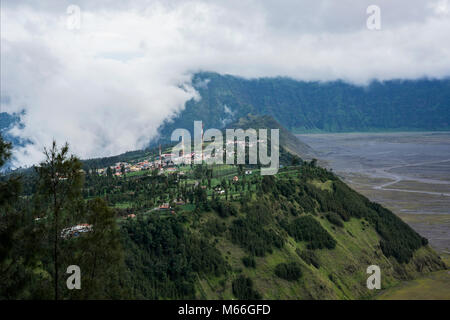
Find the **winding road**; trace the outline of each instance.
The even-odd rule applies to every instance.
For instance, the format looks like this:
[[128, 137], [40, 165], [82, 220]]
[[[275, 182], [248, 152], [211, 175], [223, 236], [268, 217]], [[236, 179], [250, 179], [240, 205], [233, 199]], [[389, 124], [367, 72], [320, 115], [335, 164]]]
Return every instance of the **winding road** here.
[[368, 170], [363, 172], [373, 178], [385, 178], [393, 180], [377, 186], [373, 186], [352, 181], [348, 178], [346, 179], [352, 183], [368, 186], [376, 190], [395, 191], [413, 193], [420, 193], [425, 194], [445, 196], [450, 197], [450, 193], [436, 192], [420, 190], [415, 190], [395, 188], [387, 188], [392, 185], [393, 185], [402, 181], [413, 181], [430, 184], [450, 185], [450, 181], [447, 181], [409, 176], [396, 174], [389, 172], [391, 170], [405, 167], [409, 167], [425, 165], [442, 163], [449, 162], [450, 160], [449, 158], [444, 160], [436, 161], [431, 161], [416, 163], [399, 165], [382, 168], [377, 168], [372, 170]]

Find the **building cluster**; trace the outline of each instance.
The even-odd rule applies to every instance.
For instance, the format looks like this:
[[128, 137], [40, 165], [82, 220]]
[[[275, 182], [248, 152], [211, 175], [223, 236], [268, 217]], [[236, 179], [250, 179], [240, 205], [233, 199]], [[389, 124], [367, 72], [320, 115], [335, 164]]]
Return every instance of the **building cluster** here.
[[61, 237], [65, 239], [66, 239], [79, 236], [80, 235], [83, 233], [90, 232], [93, 230], [92, 225], [85, 223], [84, 224], [80, 224], [70, 227], [66, 228], [61, 231]]
[[[227, 146], [231, 145], [235, 145], [243, 147], [252, 147], [256, 146], [253, 142], [245, 140], [236, 140], [232, 139], [234, 140], [227, 140], [226, 143]], [[257, 145], [258, 143], [260, 144], [265, 143], [265, 140], [261, 139], [257, 139], [256, 141]]]
[[[118, 162], [112, 166], [109, 167], [111, 171], [114, 176], [121, 176], [125, 173], [140, 172], [138, 171], [159, 169], [163, 172], [164, 171], [171, 173], [177, 172], [178, 170], [174, 165], [172, 159], [174, 155], [172, 154], [163, 154], [159, 157], [156, 157], [155, 161], [145, 160], [136, 163]], [[96, 170], [99, 175], [107, 175], [108, 167]]]

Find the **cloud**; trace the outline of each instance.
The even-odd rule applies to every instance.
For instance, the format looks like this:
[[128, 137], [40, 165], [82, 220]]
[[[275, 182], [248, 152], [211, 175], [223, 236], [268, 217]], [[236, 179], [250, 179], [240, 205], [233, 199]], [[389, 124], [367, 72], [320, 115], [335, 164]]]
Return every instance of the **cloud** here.
[[[401, 1], [379, 0], [382, 21], [380, 32], [366, 29], [366, 9], [371, 1], [291, 1], [230, 0], [226, 1], [43, 1], [18, 1], [2, 3], [1, 20], [1, 81], [2, 111], [13, 112], [24, 110], [23, 128], [13, 128], [12, 133], [34, 143], [16, 151], [16, 165], [30, 165], [40, 160], [42, 148], [54, 138], [59, 142], [68, 141], [74, 152], [83, 158], [112, 155], [143, 147], [157, 134], [156, 129], [162, 122], [183, 108], [186, 101], [198, 97], [195, 86], [208, 86], [207, 82], [191, 85], [192, 74], [201, 70], [232, 74], [250, 78], [273, 76], [288, 76], [296, 79], [325, 81], [339, 79], [360, 84], [376, 79], [433, 77], [440, 78], [450, 75], [450, 45], [447, 38], [450, 25], [447, 1]], [[67, 28], [67, 6], [77, 4], [81, 10], [80, 29]]]

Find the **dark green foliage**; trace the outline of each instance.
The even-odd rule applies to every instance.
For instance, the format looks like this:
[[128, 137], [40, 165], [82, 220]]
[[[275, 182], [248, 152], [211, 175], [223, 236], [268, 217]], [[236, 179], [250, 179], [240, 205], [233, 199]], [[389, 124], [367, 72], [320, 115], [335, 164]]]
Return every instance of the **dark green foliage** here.
[[[309, 165], [304, 165], [301, 172], [302, 180], [310, 178], [313, 179], [314, 175], [322, 181], [333, 180], [333, 192], [324, 191], [313, 187], [302, 187], [302, 182], [300, 185], [308, 196], [318, 202], [322, 212], [332, 212], [338, 215], [342, 220], [347, 221], [352, 217], [360, 219], [365, 218], [371, 225], [375, 227], [378, 233], [382, 238], [380, 245], [383, 252], [386, 256], [393, 256], [400, 262], [408, 262], [412, 256], [415, 250], [426, 244], [427, 240], [419, 235], [410, 227], [393, 213], [380, 205], [370, 201], [365, 197], [357, 193], [351, 189], [344, 183], [336, 178], [333, 174], [324, 172], [327, 170], [317, 167], [312, 169]], [[336, 216], [333, 218], [327, 215], [328, 219], [338, 220]]]
[[271, 254], [273, 247], [280, 248], [284, 245], [284, 241], [274, 230], [266, 228], [260, 223], [256, 223], [249, 219], [238, 219], [233, 221], [230, 230], [231, 240], [245, 249], [251, 254], [258, 256], [265, 256], [266, 252]]
[[264, 193], [266, 193], [272, 191], [275, 185], [275, 178], [271, 175], [264, 175], [262, 181], [261, 186]]
[[232, 290], [234, 295], [237, 299], [244, 300], [257, 300], [261, 299], [261, 295], [253, 288], [253, 281], [249, 278], [242, 275], [241, 275], [233, 281], [232, 286]]
[[[9, 179], [5, 179], [0, 176], [0, 206], [4, 206], [12, 201], [18, 200], [17, 199], [21, 190], [20, 177], [10, 177]], [[0, 170], [11, 157], [11, 152], [12, 144], [3, 140], [2, 136], [0, 134]]]
[[271, 253], [273, 248], [273, 247], [280, 248], [284, 246], [284, 240], [273, 227], [274, 220], [270, 210], [270, 204], [264, 200], [246, 205], [247, 216], [245, 218], [241, 218], [234, 220], [230, 227], [230, 232], [231, 240], [245, 249], [251, 254], [257, 256], [263, 256], [267, 253]]
[[[115, 214], [103, 199], [95, 199], [85, 203], [81, 196], [81, 192], [83, 177], [80, 163], [76, 157], [68, 155], [67, 144], [59, 150], [54, 143], [51, 149], [46, 151], [46, 160], [37, 167], [34, 174], [22, 176], [29, 185], [27, 191], [34, 190], [33, 195], [29, 197], [7, 196], [10, 200], [0, 203], [0, 276], [1, 283], [0, 298], [11, 299], [119, 299], [127, 296], [122, 275], [123, 268], [122, 252]], [[83, 290], [67, 290], [65, 269], [72, 264], [80, 266], [83, 273]], [[87, 223], [93, 226], [90, 232], [66, 237], [61, 236], [63, 229], [82, 223]], [[13, 185], [8, 185], [10, 191], [14, 190]], [[3, 251], [3, 244], [8, 249]], [[21, 182], [15, 179], [15, 184]], [[4, 180], [0, 184], [3, 187]], [[3, 199], [6, 193], [2, 193]]]
[[71, 249], [74, 254], [67, 257], [70, 262], [79, 266], [83, 273], [83, 290], [73, 290], [68, 293], [70, 299], [120, 299], [129, 295], [125, 283], [125, 271], [123, 257], [123, 249], [114, 211], [108, 207], [106, 202], [102, 199], [97, 198], [88, 202], [86, 208], [86, 219], [88, 224], [92, 225], [93, 231], [70, 241], [66, 241], [67, 249]]
[[383, 252], [387, 256], [393, 256], [400, 262], [408, 262], [412, 256], [415, 250], [426, 244], [426, 239], [417, 234], [413, 229], [389, 210], [375, 203], [371, 202], [366, 198], [356, 193], [339, 180], [335, 185], [335, 191], [336, 195], [334, 199], [339, 206], [351, 216], [360, 218], [364, 217], [374, 226], [382, 238], [380, 245]]
[[427, 239], [423, 238], [399, 218], [391, 213], [390, 211], [375, 203], [371, 203], [370, 207], [378, 213], [376, 217], [375, 224], [377, 232], [381, 235], [383, 239], [380, 242], [381, 249], [386, 256], [393, 256], [401, 263], [407, 263], [411, 258], [415, 250], [419, 249], [422, 246], [427, 244]]
[[49, 221], [48, 226], [48, 241], [52, 247], [51, 254], [53, 267], [52, 274], [54, 285], [54, 299], [57, 300], [61, 297], [61, 271], [63, 267], [62, 262], [64, 258], [64, 246], [61, 242], [61, 233], [65, 226], [71, 225], [83, 215], [82, 196], [81, 191], [84, 177], [81, 171], [82, 164], [76, 156], [69, 154], [69, 147], [67, 143], [59, 148], [54, 140], [50, 149], [45, 148], [44, 151], [45, 158], [36, 169], [38, 175], [37, 192], [34, 199], [36, 206], [36, 215]]
[[[231, 260], [231, 249], [222, 253], [213, 245], [227, 238], [245, 250], [246, 255], [241, 261], [246, 268], [256, 268], [255, 256], [263, 256], [283, 247], [287, 233], [298, 241], [306, 241], [309, 250], [295, 251], [305, 263], [320, 268], [320, 262], [313, 249], [336, 247], [336, 240], [321, 226], [319, 217], [341, 227], [351, 219], [363, 219], [365, 227], [375, 228], [381, 238], [380, 246], [386, 256], [391, 256], [401, 263], [408, 262], [416, 250], [428, 242], [391, 212], [351, 190], [333, 174], [311, 162], [301, 161], [301, 166], [281, 168], [279, 175], [264, 177], [258, 175], [240, 176], [239, 182], [233, 183], [230, 178], [238, 171], [242, 174], [244, 167], [233, 168], [220, 177], [213, 169], [204, 166], [182, 175], [159, 175], [150, 171], [146, 174], [122, 177], [104, 177], [92, 172], [85, 172], [85, 185], [81, 188], [78, 159], [55, 154], [56, 172], [53, 176], [50, 164], [44, 162], [38, 170], [31, 170], [19, 178], [14, 175], [0, 176], [0, 299], [29, 298], [54, 299], [55, 247], [58, 254], [60, 299], [95, 299], [138, 298], [145, 299], [187, 299], [198, 298], [198, 280], [218, 276], [226, 283], [229, 266], [224, 257]], [[68, 263], [81, 265], [83, 272], [83, 291], [66, 291], [64, 268]], [[262, 298], [254, 289], [251, 279], [241, 276], [233, 282], [233, 295], [243, 299]], [[94, 232], [64, 241], [58, 238], [58, 229], [79, 223], [92, 223]], [[295, 280], [302, 276], [299, 264], [280, 264], [273, 271], [281, 278]], [[223, 180], [221, 187], [226, 190], [226, 196], [214, 193], [210, 175]], [[8, 162], [9, 145], [1, 142], [0, 147], [0, 163]], [[171, 204], [173, 211], [160, 211], [152, 209], [166, 202]], [[318, 189], [316, 182], [326, 182], [331, 190]], [[59, 221], [55, 220], [54, 198], [57, 202]], [[126, 155], [132, 158], [141, 156], [148, 151]], [[130, 204], [114, 209], [109, 208], [124, 203]], [[234, 273], [242, 272], [243, 266], [235, 268]], [[211, 209], [216, 211], [221, 218], [210, 214]], [[132, 213], [137, 214], [135, 218], [123, 218]], [[192, 181], [195, 175], [200, 179], [195, 185]], [[56, 189], [50, 184], [56, 180], [58, 184]], [[335, 274], [333, 280], [340, 281], [339, 277]], [[21, 180], [24, 188], [20, 194]]]
[[297, 248], [296, 252], [302, 259], [304, 261], [308, 264], [313, 266], [318, 269], [320, 266], [319, 261], [316, 255], [313, 250], [305, 250], [301, 251], [298, 249]]
[[[35, 234], [31, 228], [27, 228], [24, 222], [30, 220], [30, 216], [21, 215], [13, 205], [19, 200], [19, 195], [21, 188], [20, 178], [7, 178], [0, 176], [0, 300], [5, 299], [12, 299], [23, 298], [22, 294], [30, 280], [31, 276], [31, 272], [28, 268], [32, 263], [34, 256], [33, 238]], [[11, 154], [11, 144], [3, 140], [3, 138], [0, 134], [0, 170], [9, 161]]]
[[339, 227], [343, 227], [344, 226], [342, 220], [339, 215], [333, 212], [330, 212], [326, 214], [326, 216], [327, 220], [331, 222], [333, 224]]
[[225, 218], [231, 216], [236, 216], [237, 214], [237, 210], [234, 204], [228, 201], [216, 200], [211, 202], [211, 206], [219, 215], [220, 217]]
[[289, 234], [291, 236], [297, 241], [304, 241], [308, 242], [308, 249], [321, 249], [323, 248], [332, 249], [336, 246], [336, 242], [331, 236], [313, 217], [309, 216], [303, 216], [298, 218], [297, 218], [290, 223], [283, 225]]
[[255, 268], [256, 266], [256, 262], [254, 257], [250, 256], [246, 256], [242, 258], [242, 261], [245, 267], [250, 268]]
[[290, 281], [295, 281], [299, 279], [302, 275], [302, 273], [300, 265], [296, 262], [291, 262], [289, 263], [281, 263], [276, 266], [274, 271], [277, 276], [283, 279]]
[[219, 251], [204, 238], [199, 238], [195, 236], [189, 235], [187, 247], [187, 253], [186, 251], [188, 261], [191, 263], [193, 271], [198, 273], [202, 275], [210, 275], [219, 276], [227, 272], [228, 266], [222, 257]]
[[230, 118], [222, 106], [227, 105], [234, 113], [235, 120], [245, 116], [249, 113], [260, 115], [271, 115], [289, 130], [337, 132], [385, 130], [424, 130], [448, 130], [450, 122], [450, 80], [427, 80], [403, 81], [395, 80], [383, 82], [375, 81], [365, 87], [357, 86], [340, 81], [322, 83], [297, 81], [286, 78], [271, 78], [251, 80], [213, 73], [200, 73], [194, 76], [193, 84], [209, 79], [208, 88], [197, 88], [203, 99], [188, 101], [183, 111], [172, 121], [167, 121], [159, 130], [164, 138], [168, 139], [175, 128], [191, 128], [194, 120], [202, 120], [208, 128], [222, 128], [224, 119]]
[[225, 232], [227, 228], [224, 222], [223, 222], [217, 218], [213, 218], [215, 219], [210, 219], [204, 224], [203, 229], [205, 233], [210, 235], [211, 236], [219, 236], [224, 232]]
[[165, 219], [151, 217], [146, 220], [130, 220], [123, 224], [122, 231], [126, 253], [126, 263], [128, 268], [131, 288], [137, 298], [158, 299], [190, 299], [195, 298], [195, 282], [198, 274], [203, 275], [219, 275], [227, 273], [228, 265], [223, 259], [218, 250], [205, 239], [196, 237], [186, 230], [179, 219], [172, 217]]

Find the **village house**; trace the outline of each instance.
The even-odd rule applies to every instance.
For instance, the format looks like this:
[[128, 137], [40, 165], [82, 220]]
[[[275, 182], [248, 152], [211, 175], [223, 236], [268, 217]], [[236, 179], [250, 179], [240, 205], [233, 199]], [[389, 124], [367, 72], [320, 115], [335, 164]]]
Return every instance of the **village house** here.
[[169, 173], [173, 173], [177, 171], [178, 169], [175, 167], [170, 167], [165, 170]]
[[80, 235], [82, 233], [91, 232], [92, 230], [92, 225], [86, 224], [88, 223], [82, 223], [84, 224], [80, 224], [67, 228], [66, 228], [61, 231], [61, 237], [65, 239], [72, 237], [76, 237]]
[[163, 203], [163, 204], [159, 206], [159, 210], [169, 210], [170, 208], [170, 207], [169, 203]]

